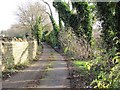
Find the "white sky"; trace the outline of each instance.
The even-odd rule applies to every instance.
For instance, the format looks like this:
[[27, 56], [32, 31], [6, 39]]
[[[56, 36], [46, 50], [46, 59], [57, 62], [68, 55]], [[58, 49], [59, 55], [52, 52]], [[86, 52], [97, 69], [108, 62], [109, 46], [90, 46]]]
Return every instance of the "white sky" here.
[[[16, 15], [17, 9], [19, 5], [26, 4], [27, 2], [31, 2], [40, 1], [42, 0], [0, 0], [0, 32], [2, 30], [6, 30], [10, 28], [12, 24], [13, 24], [17, 23], [18, 19], [17, 21], [17, 16]], [[49, 3], [53, 11], [54, 14], [55, 10], [52, 6], [52, 0], [44, 0], [47, 1]]]

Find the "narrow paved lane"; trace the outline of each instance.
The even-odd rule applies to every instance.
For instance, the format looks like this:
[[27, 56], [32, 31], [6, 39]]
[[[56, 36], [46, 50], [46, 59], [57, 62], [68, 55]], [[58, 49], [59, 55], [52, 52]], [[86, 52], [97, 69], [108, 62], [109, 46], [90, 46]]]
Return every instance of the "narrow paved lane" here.
[[[70, 83], [69, 85], [69, 80], [67, 79], [68, 75], [68, 71], [66, 62], [64, 61], [65, 59], [58, 53], [48, 45], [47, 44], [43, 44], [44, 50], [43, 48], [43, 53], [39, 61], [32, 65], [28, 68], [19, 72], [19, 73], [4, 81], [2, 81], [2, 88], [23, 88], [28, 87], [26, 88], [30, 87], [35, 88], [33, 87], [38, 88], [60, 88], [69, 87]], [[44, 72], [44, 68], [49, 64], [49, 67], [45, 70], [47, 71], [44, 77], [42, 79], [41, 76], [42, 73], [40, 72]], [[36, 85], [31, 85], [30, 83], [33, 82], [37, 81], [35, 80], [39, 80], [39, 84], [37, 84], [37, 85], [34, 83], [32, 84], [35, 84]]]
[[69, 85], [69, 80], [67, 79], [68, 75], [68, 71], [66, 62], [64, 61], [65, 59], [59, 54], [53, 50], [52, 50], [51, 54], [52, 52], [52, 57], [51, 61], [52, 59], [51, 63], [51, 67], [48, 69], [47, 74], [43, 79], [42, 78], [40, 82], [42, 83], [37, 87], [42, 88], [65, 88], [69, 87], [70, 83]]

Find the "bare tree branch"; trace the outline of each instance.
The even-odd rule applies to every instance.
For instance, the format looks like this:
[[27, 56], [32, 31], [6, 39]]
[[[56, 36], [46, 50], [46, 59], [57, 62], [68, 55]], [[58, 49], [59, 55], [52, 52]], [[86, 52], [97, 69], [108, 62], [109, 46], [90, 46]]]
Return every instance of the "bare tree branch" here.
[[48, 18], [47, 19], [47, 14], [45, 13], [46, 9], [45, 6], [41, 5], [41, 4], [37, 2], [33, 4], [29, 3], [31, 4], [28, 4], [27, 8], [22, 7], [24, 6], [20, 6], [19, 5], [18, 10], [17, 16], [19, 17], [19, 21], [25, 26], [25, 25], [29, 26], [28, 25], [32, 28], [35, 24], [36, 20], [37, 17], [41, 16], [43, 21], [40, 22], [44, 23], [45, 23], [45, 22]]
[[[46, 1], [42, 0], [44, 3], [48, 5], [50, 12], [51, 16], [53, 16], [52, 11], [50, 6]], [[48, 13], [47, 12], [47, 14], [48, 14]]]

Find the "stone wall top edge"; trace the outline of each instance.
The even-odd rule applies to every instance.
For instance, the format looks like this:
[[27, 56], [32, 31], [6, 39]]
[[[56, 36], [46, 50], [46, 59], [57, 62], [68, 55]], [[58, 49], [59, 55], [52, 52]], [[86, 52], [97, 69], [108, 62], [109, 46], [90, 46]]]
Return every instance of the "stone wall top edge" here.
[[17, 38], [13, 37], [15, 38], [7, 37], [0, 37], [0, 42], [14, 42], [12, 41], [17, 42], [27, 42], [32, 41], [36, 41], [36, 39], [32, 39], [22, 38]]

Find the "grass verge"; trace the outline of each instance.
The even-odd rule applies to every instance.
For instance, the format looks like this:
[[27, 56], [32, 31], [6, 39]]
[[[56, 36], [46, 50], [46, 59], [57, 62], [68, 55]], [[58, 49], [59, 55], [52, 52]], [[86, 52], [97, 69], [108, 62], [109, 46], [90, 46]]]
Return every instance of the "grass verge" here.
[[90, 61], [74, 60], [76, 61], [71, 61], [68, 63], [69, 65], [68, 69], [69, 67], [69, 71], [70, 79], [69, 77], [70, 80], [71, 88], [91, 88], [90, 84], [94, 77], [93, 73], [90, 71]]

